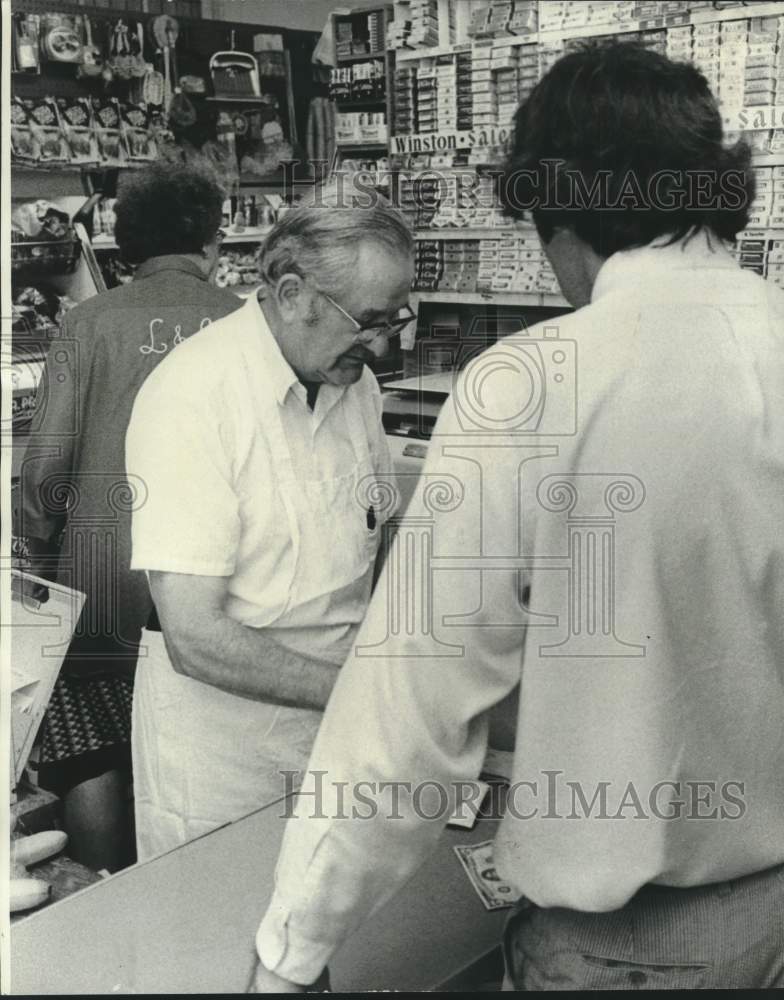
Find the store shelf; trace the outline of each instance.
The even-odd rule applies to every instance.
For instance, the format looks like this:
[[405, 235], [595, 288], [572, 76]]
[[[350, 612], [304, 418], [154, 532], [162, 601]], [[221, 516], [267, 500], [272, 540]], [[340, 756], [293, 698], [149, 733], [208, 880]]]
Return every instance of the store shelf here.
[[704, 11], [696, 11], [691, 13], [690, 24], [702, 24], [720, 21], [734, 20], [743, 18], [777, 16], [782, 16], [782, 2], [757, 3], [750, 7], [735, 7], [722, 10], [709, 9]]
[[335, 103], [344, 111], [350, 112], [355, 109], [360, 110], [364, 108], [369, 108], [386, 106], [386, 96], [383, 95], [379, 97], [372, 97], [356, 99], [354, 98], [336, 98]]
[[248, 96], [215, 95], [206, 97], [207, 102], [238, 104], [248, 104], [265, 105], [269, 103], [264, 97]]
[[503, 227], [468, 228], [434, 228], [416, 229], [414, 233], [415, 239], [430, 240], [457, 240], [488, 239], [506, 237], [515, 237], [519, 238], [524, 235], [535, 234], [535, 229], [532, 227], [522, 233], [519, 226], [510, 225]]
[[443, 290], [436, 291], [416, 290], [411, 292], [412, 304], [414, 299], [419, 302], [432, 302], [461, 305], [478, 305], [499, 306], [503, 305], [518, 306], [564, 308], [572, 308], [563, 296], [558, 294], [513, 292], [486, 292], [480, 291], [462, 292]]
[[342, 150], [359, 150], [380, 149], [387, 150], [387, 143], [375, 140], [365, 142], [361, 141], [341, 142], [336, 142], [336, 147]]
[[[776, 16], [782, 16], [782, 6], [780, 2], [769, 2], [718, 10], [714, 9], [678, 14], [669, 14], [640, 20], [547, 29], [522, 35], [505, 35], [493, 37], [490, 41], [493, 48], [555, 42], [578, 38], [587, 38], [636, 32], [643, 30], [654, 30], [691, 24], [700, 24], [741, 19]], [[419, 49], [395, 49], [397, 62], [415, 61], [453, 54], [455, 50], [470, 49], [472, 45], [484, 43], [486, 39], [470, 39], [463, 43], [453, 45]]]
[[780, 153], [758, 154], [752, 154], [752, 165], [755, 167], [770, 166], [784, 166], [784, 152]]
[[348, 56], [336, 56], [337, 65], [345, 65], [372, 60], [377, 59], [384, 59], [386, 56], [386, 49], [371, 53], [359, 54]]

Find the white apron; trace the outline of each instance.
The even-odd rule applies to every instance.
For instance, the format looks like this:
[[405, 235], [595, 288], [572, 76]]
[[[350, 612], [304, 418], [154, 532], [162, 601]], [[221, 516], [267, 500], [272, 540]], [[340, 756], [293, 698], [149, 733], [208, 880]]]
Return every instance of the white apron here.
[[[139, 659], [134, 690], [132, 737], [137, 852], [140, 861], [162, 853], [281, 797], [293, 786], [280, 772], [305, 770], [322, 712], [282, 707], [235, 696], [176, 673], [168, 660], [161, 633], [145, 631], [142, 640], [148, 655]], [[361, 406], [350, 389], [343, 401], [356, 462], [350, 474], [331, 480], [297, 480], [275, 395], [258, 389], [256, 400], [261, 431], [269, 442], [281, 505], [280, 518], [288, 519], [293, 549], [293, 572], [288, 580], [269, 581], [269, 607], [259, 609], [268, 616], [270, 634], [283, 645], [338, 664], [344, 661], [369, 600], [373, 566], [379, 544], [381, 516], [373, 529], [368, 526], [367, 513], [357, 499], [357, 484], [374, 473]], [[346, 621], [344, 629], [318, 627], [325, 621]]]

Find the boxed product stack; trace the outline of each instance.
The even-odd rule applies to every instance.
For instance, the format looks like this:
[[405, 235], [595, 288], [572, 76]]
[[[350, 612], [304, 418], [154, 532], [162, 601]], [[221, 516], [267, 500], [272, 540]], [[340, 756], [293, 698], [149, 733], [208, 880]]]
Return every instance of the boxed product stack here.
[[668, 58], [678, 62], [691, 62], [693, 58], [692, 45], [692, 29], [690, 25], [685, 25], [668, 28], [666, 35], [666, 54]]
[[416, 244], [414, 290], [434, 290], [438, 289], [444, 266], [443, 255], [444, 242], [435, 240], [419, 240]]
[[532, 293], [541, 292], [549, 292], [551, 287], [549, 279], [543, 272], [544, 255], [537, 234], [533, 230], [524, 236], [506, 237], [479, 241], [480, 266], [476, 289], [480, 291]]
[[[784, 239], [772, 239], [768, 241], [766, 267], [766, 275], [768, 279], [780, 287], [784, 288]], [[784, 183], [784, 176], [782, 180]]]
[[472, 118], [474, 127], [479, 128], [496, 124], [497, 118], [497, 99], [495, 91], [492, 86], [492, 43], [486, 42], [479, 42], [473, 46], [472, 55]]
[[385, 47], [385, 43], [384, 16], [383, 12], [373, 12], [368, 15], [368, 26], [369, 48], [370, 52], [375, 53], [382, 52]]
[[394, 117], [393, 122], [394, 134], [399, 135], [415, 134], [418, 130], [417, 101], [417, 85], [418, 81], [417, 68], [409, 63], [396, 67], [393, 100]]
[[467, 33], [470, 38], [480, 38], [489, 36], [489, 31], [488, 26], [490, 14], [490, 8], [489, 4], [483, 4], [473, 9], [470, 23], [467, 29]]
[[721, 34], [721, 43], [719, 65], [719, 82], [717, 97], [722, 105], [729, 108], [743, 106], [744, 82], [746, 70], [747, 35], [748, 22], [742, 19], [737, 21], [729, 21], [723, 24]]
[[438, 203], [430, 223], [433, 228], [494, 228], [511, 225], [511, 221], [503, 215], [497, 201], [492, 178], [488, 176], [478, 176], [472, 171], [460, 170], [453, 173], [443, 175], [439, 178]]
[[781, 166], [775, 167], [760, 167], [755, 170], [756, 188], [755, 198], [750, 208], [749, 228], [784, 229], [784, 172]]
[[336, 24], [336, 40], [335, 45], [337, 58], [343, 58], [353, 55], [352, 46], [353, 34], [351, 22], [338, 20]]
[[438, 7], [438, 0], [410, 0], [410, 11], [411, 29], [407, 39], [407, 44], [413, 48], [438, 46], [439, 42]]
[[536, 45], [524, 45], [519, 48], [518, 53], [518, 103], [522, 102], [534, 88], [539, 78], [539, 58]]
[[417, 80], [417, 109], [418, 131], [424, 133], [437, 131], [438, 127], [437, 108], [437, 79], [435, 67], [430, 60], [427, 64], [420, 64]]
[[457, 89], [456, 64], [452, 54], [438, 57], [436, 61], [435, 71], [436, 79], [436, 119], [438, 131], [451, 132], [457, 130]]
[[720, 72], [720, 22], [715, 22], [693, 25], [693, 60], [696, 66], [705, 77], [712, 92], [716, 94], [719, 88]]
[[443, 244], [440, 252], [443, 263], [442, 272], [437, 288], [442, 291], [469, 292], [476, 290], [478, 274], [480, 264], [479, 245], [477, 240], [467, 240], [465, 241], [450, 241]]
[[456, 81], [457, 127], [459, 131], [470, 130], [473, 125], [473, 94], [472, 85], [473, 69], [472, 54], [470, 50], [465, 50], [456, 53]]
[[779, 19], [774, 17], [766, 18], [751, 18], [748, 23], [747, 47], [746, 52], [744, 92], [743, 106], [764, 105], [771, 105], [775, 103], [777, 76], [779, 62], [777, 49], [778, 39]]
[[663, 29], [648, 29], [640, 31], [636, 39], [642, 45], [662, 55], [666, 55], [666, 31]]
[[494, 88], [497, 100], [497, 109], [498, 122], [503, 125], [510, 122], [517, 108], [519, 91], [518, 62], [521, 47], [503, 46], [497, 46], [492, 49], [491, 68], [494, 78]]
[[512, 35], [516, 36], [533, 35], [538, 31], [538, 0], [531, 0], [527, 2], [523, 0], [515, 0], [514, 9], [508, 25], [508, 32]]
[[394, 17], [386, 26], [386, 35], [389, 46], [395, 49], [407, 47], [412, 25], [408, 0], [397, 0], [394, 6]]
[[490, 8], [487, 23], [487, 34], [492, 37], [508, 33], [509, 25], [513, 11], [513, 3], [509, 0], [491, 0]]
[[562, 40], [540, 41], [536, 47], [537, 51], [538, 65], [538, 79], [541, 79], [549, 70], [563, 55], [565, 50], [564, 43]]
[[337, 143], [381, 143], [387, 141], [387, 132], [386, 117], [383, 112], [337, 112], [335, 120], [335, 138]]

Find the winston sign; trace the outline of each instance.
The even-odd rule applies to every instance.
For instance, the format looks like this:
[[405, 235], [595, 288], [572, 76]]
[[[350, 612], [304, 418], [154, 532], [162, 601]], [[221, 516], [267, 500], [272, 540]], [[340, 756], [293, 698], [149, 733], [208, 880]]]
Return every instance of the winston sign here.
[[511, 134], [511, 127], [489, 126], [470, 130], [447, 132], [438, 132], [397, 136], [390, 137], [390, 153], [400, 155], [440, 152], [465, 148], [491, 147], [505, 144]]

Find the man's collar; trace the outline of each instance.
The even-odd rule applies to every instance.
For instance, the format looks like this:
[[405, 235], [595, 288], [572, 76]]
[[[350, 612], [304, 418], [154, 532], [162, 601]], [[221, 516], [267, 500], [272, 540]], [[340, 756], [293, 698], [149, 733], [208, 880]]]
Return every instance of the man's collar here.
[[592, 290], [591, 303], [619, 288], [634, 285], [654, 285], [658, 277], [667, 272], [685, 269], [733, 269], [737, 266], [719, 237], [702, 230], [691, 236], [667, 246], [665, 238], [658, 238], [647, 246], [617, 252], [607, 259], [600, 268]]
[[155, 273], [166, 270], [173, 270], [187, 273], [204, 281], [208, 281], [208, 275], [197, 264], [186, 257], [178, 255], [164, 255], [149, 258], [139, 265], [134, 276], [135, 280], [146, 278]]

